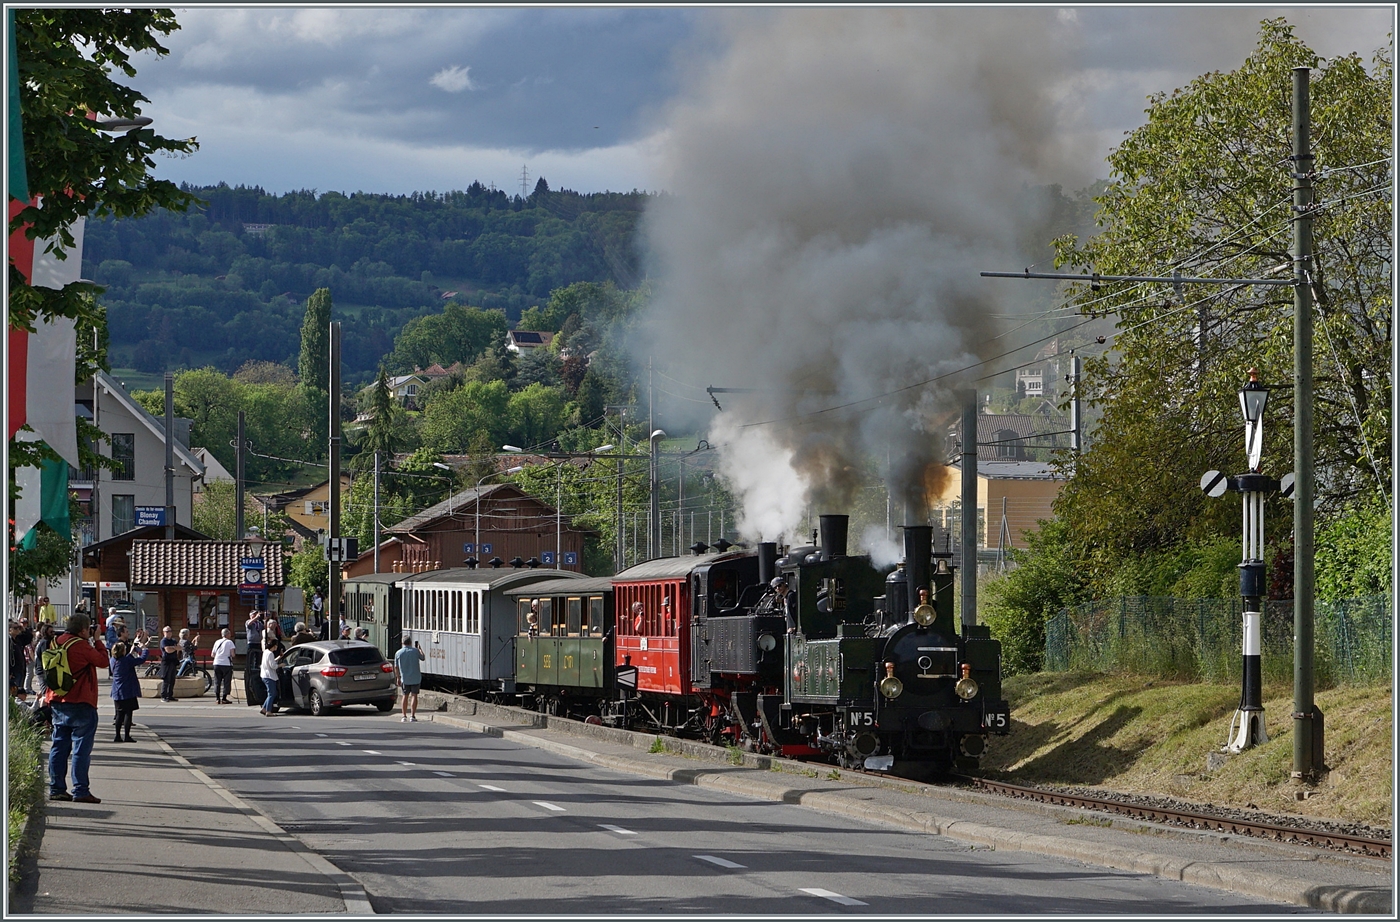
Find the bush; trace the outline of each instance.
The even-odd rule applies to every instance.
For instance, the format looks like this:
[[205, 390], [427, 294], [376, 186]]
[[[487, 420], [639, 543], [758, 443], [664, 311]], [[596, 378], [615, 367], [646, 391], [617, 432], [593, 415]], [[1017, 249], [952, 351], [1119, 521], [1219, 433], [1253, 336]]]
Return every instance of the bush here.
[[[9, 727], [7, 751], [7, 770], [9, 797], [8, 827], [9, 831], [7, 842], [12, 855], [18, 838], [22, 835], [28, 816], [41, 802], [46, 781], [42, 757], [42, 737], [37, 727], [30, 723], [25, 710], [11, 699], [8, 714]], [[12, 866], [9, 870], [12, 877], [15, 870]]]
[[1084, 569], [1075, 558], [1064, 526], [1057, 519], [1043, 523], [1039, 531], [1029, 536], [1030, 549], [1012, 552], [1017, 568], [1002, 576], [988, 581], [983, 585], [979, 615], [1002, 645], [1003, 671], [1007, 675], [1041, 671], [1045, 647], [1045, 623], [1061, 609], [1075, 605], [1087, 597]]

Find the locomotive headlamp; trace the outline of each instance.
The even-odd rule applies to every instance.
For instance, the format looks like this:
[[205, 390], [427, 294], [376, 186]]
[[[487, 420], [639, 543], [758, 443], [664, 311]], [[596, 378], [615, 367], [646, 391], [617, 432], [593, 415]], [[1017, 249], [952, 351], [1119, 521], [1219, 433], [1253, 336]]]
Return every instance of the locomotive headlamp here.
[[966, 700], [970, 700], [978, 694], [979, 688], [976, 682], [970, 676], [971, 666], [965, 663], [961, 665], [962, 677], [955, 685], [955, 692], [959, 698]]
[[935, 609], [930, 605], [926, 603], [917, 606], [913, 611], [912, 615], [915, 622], [921, 626], [926, 627], [932, 624], [936, 617]]
[[882, 695], [889, 699], [894, 699], [900, 696], [903, 690], [903, 683], [893, 675], [895, 666], [893, 662], [885, 662], [886, 677], [879, 682], [878, 688]]
[[766, 652], [770, 652], [776, 648], [777, 643], [775, 637], [767, 633], [763, 633], [757, 639], [757, 645], [760, 650]]

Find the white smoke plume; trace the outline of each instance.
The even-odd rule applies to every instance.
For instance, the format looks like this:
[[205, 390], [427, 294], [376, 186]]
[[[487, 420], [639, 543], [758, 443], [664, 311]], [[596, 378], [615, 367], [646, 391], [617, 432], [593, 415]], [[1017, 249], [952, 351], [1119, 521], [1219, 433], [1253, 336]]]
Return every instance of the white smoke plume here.
[[899, 542], [890, 538], [882, 526], [873, 525], [866, 528], [862, 534], [860, 546], [871, 556], [871, 561], [874, 566], [882, 569], [892, 567], [904, 558], [903, 549]]
[[979, 269], [1021, 266], [1014, 243], [1031, 215], [1026, 192], [1074, 154], [1062, 148], [1052, 85], [1064, 26], [1050, 9], [777, 10], [729, 17], [726, 52], [696, 74], [691, 90], [668, 112], [661, 185], [672, 192], [649, 211], [646, 229], [658, 295], [650, 319], [651, 348], [690, 382], [757, 389], [752, 395], [725, 395], [725, 413], [707, 436], [728, 453], [723, 468], [745, 504], [739, 530], [747, 538], [795, 534], [807, 499], [824, 511], [842, 511], [868, 458], [875, 458], [897, 498], [921, 500], [944, 453], [943, 430], [959, 409], [954, 393], [985, 372], [980, 363], [1005, 347], [994, 340], [999, 320], [1023, 294], [1012, 284], [978, 278]]

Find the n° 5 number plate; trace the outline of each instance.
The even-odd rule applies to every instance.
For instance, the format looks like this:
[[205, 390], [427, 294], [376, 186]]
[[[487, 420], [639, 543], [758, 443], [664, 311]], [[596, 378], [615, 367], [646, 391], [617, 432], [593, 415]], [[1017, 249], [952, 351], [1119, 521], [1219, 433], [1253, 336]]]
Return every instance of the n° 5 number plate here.
[[871, 727], [875, 725], [874, 713], [866, 711], [849, 711], [847, 714], [847, 725], [850, 727]]

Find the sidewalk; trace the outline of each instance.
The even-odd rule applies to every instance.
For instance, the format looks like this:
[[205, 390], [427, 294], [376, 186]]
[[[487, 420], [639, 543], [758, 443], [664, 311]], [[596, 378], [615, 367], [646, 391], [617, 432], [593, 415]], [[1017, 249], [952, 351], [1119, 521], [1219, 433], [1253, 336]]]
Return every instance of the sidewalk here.
[[10, 913], [79, 916], [110, 914], [233, 914], [372, 913], [359, 884], [281, 829], [267, 817], [197, 769], [138, 724], [132, 735], [139, 741], [119, 746], [110, 743], [111, 703], [104, 696], [99, 712], [99, 731], [90, 772], [93, 793], [103, 800], [99, 806], [47, 800], [39, 853], [21, 863], [21, 880], [11, 888]]

